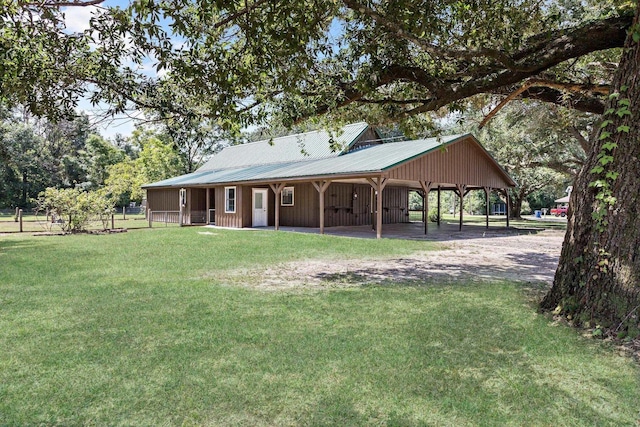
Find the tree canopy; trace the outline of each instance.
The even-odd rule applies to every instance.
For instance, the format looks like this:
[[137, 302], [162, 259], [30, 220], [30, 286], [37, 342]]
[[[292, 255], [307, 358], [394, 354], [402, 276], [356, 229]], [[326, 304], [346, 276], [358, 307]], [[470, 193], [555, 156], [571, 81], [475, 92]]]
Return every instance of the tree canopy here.
[[[585, 111], [602, 113], [617, 55], [608, 50], [622, 46], [633, 15], [632, 2], [500, 0], [490, 2], [413, 0], [388, 2], [315, 0], [234, 2], [205, 0], [154, 1], [133, 0], [127, 8], [110, 7], [101, 0], [44, 1], [2, 0], [0, 18], [5, 24], [0, 41], [3, 54], [0, 70], [0, 99], [6, 104], [24, 104], [35, 113], [53, 117], [70, 113], [81, 95], [110, 105], [110, 114], [140, 107], [153, 110], [161, 120], [210, 121], [208, 126], [237, 131], [242, 127], [275, 118], [287, 125], [324, 113], [374, 121], [402, 121], [443, 107], [458, 108], [465, 99], [480, 94], [509, 94], [519, 89], [518, 96], [566, 105]], [[96, 6], [89, 29], [78, 35], [65, 30], [64, 8]], [[144, 68], [151, 66], [159, 73], [150, 75]]]

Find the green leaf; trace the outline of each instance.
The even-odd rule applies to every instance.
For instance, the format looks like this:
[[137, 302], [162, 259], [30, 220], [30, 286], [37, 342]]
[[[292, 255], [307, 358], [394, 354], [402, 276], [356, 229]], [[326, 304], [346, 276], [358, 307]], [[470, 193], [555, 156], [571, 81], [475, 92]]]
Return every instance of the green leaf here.
[[599, 137], [599, 141], [600, 140], [608, 139], [611, 135], [611, 132], [606, 131], [602, 131]]
[[619, 172], [611, 171], [610, 171], [605, 174], [606, 178], [612, 180], [616, 180], [619, 175]]
[[629, 133], [630, 129], [630, 127], [626, 125], [622, 125], [617, 128], [618, 133], [619, 132], [622, 132]]
[[608, 155], [604, 155], [599, 159], [599, 163], [603, 165], [603, 166], [613, 162], [614, 159], [613, 156]]

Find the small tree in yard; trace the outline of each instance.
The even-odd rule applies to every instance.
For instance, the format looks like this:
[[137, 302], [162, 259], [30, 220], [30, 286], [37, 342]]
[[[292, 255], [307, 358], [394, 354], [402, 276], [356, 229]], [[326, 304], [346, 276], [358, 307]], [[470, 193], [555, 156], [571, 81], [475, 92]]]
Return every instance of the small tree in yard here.
[[77, 189], [63, 189], [47, 188], [44, 192], [40, 193], [37, 203], [37, 212], [48, 212], [57, 220], [56, 224], [60, 225], [64, 232], [78, 232], [86, 230], [92, 222], [97, 221], [102, 224], [103, 229], [107, 229], [110, 216], [114, 211], [112, 201], [103, 195], [97, 192], [88, 192]]

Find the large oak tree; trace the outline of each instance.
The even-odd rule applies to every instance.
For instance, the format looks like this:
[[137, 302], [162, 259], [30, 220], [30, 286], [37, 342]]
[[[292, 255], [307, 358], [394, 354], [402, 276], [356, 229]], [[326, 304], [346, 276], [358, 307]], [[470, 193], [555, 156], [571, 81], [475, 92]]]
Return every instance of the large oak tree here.
[[[131, 107], [153, 109], [163, 121], [186, 117], [186, 123], [208, 119], [214, 126], [231, 130], [270, 118], [289, 125], [323, 114], [330, 120], [364, 119], [400, 123], [408, 127], [433, 110], [463, 108], [466, 100], [482, 95], [528, 98], [563, 105], [604, 116], [602, 131], [592, 138], [588, 160], [575, 185], [567, 235], [553, 288], [543, 303], [543, 308], [562, 312], [582, 321], [598, 320], [614, 330], [637, 333], [640, 271], [639, 244], [640, 145], [638, 27], [638, 2], [574, 0], [547, 2], [524, 0], [401, 0], [395, 1], [339, 0], [206, 0], [134, 1], [124, 10], [103, 7], [95, 14], [91, 29], [80, 35], [65, 33], [59, 6], [76, 7], [84, 2], [1, 0], [0, 17], [5, 25], [0, 40], [0, 99], [6, 103], [25, 103], [36, 112], [50, 114], [73, 105], [79, 95], [87, 92], [95, 102], [108, 102], [116, 113]], [[140, 68], [149, 62], [166, 76], [152, 78]], [[104, 6], [100, 0], [84, 0], [94, 5]]]

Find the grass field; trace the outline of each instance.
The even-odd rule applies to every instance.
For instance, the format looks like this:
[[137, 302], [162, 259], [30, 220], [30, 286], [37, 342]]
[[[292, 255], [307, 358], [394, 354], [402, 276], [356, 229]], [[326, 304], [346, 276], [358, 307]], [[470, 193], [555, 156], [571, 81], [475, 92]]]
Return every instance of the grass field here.
[[[37, 216], [32, 213], [23, 213], [23, 232], [27, 233], [42, 232], [60, 233], [62, 228], [58, 225], [47, 222], [46, 218], [41, 215]], [[114, 215], [114, 228], [118, 228], [135, 229], [148, 227], [148, 223], [143, 214], [128, 214], [124, 216], [120, 213]], [[0, 233], [19, 233], [20, 229], [19, 222], [15, 221], [15, 214], [0, 214]], [[102, 223], [98, 221], [93, 221], [88, 228], [90, 230], [102, 230]], [[177, 224], [168, 224], [155, 222], [153, 227], [170, 227], [177, 226]], [[110, 220], [107, 226], [111, 227]]]
[[438, 249], [433, 243], [396, 240], [361, 240], [319, 235], [174, 227], [146, 229], [121, 234], [35, 237], [15, 234], [0, 236], [0, 425], [149, 425], [380, 425], [395, 426], [420, 425], [635, 426], [639, 419], [640, 373], [638, 365], [602, 342], [581, 337], [577, 331], [555, 324], [537, 313], [524, 286], [514, 283], [457, 282], [348, 287], [328, 286], [326, 290], [262, 291], [229, 280], [228, 272], [246, 268], [277, 267], [289, 262], [317, 259], [400, 257], [419, 251]]

